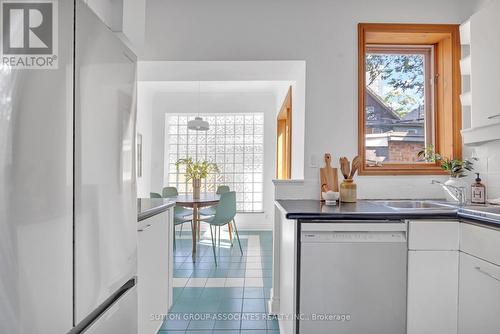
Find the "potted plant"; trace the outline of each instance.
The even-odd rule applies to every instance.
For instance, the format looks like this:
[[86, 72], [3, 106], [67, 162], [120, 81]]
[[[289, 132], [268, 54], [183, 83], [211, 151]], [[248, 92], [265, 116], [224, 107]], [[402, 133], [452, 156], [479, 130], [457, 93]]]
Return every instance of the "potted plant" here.
[[214, 173], [219, 173], [219, 167], [214, 163], [209, 162], [205, 160], [201, 161], [195, 161], [191, 158], [185, 158], [177, 160], [176, 164], [177, 171], [179, 171], [181, 166], [185, 166], [185, 174], [187, 181], [192, 180], [193, 190], [193, 198], [200, 198], [201, 180], [207, 177], [209, 173], [216, 172]]
[[[466, 187], [465, 183], [460, 180], [468, 175], [468, 172], [473, 170], [473, 161], [477, 160], [477, 158], [465, 159], [466, 160], [447, 158], [449, 157], [444, 157], [437, 153], [436, 153], [433, 145], [429, 145], [417, 154], [419, 158], [426, 162], [430, 162], [439, 163], [442, 170], [447, 171], [449, 175], [449, 179], [444, 184], [459, 187]], [[447, 196], [450, 195], [445, 192]]]

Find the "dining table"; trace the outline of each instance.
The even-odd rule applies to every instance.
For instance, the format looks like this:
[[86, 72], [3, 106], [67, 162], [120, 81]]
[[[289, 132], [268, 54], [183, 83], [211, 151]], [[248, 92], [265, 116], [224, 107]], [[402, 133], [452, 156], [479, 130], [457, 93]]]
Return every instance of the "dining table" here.
[[168, 198], [176, 202], [176, 206], [177, 205], [184, 207], [193, 209], [192, 240], [192, 255], [194, 259], [197, 251], [197, 242], [200, 238], [200, 209], [206, 207], [217, 205], [220, 199], [220, 195], [213, 193], [201, 193], [198, 198], [194, 198], [193, 194], [181, 194], [177, 196]]

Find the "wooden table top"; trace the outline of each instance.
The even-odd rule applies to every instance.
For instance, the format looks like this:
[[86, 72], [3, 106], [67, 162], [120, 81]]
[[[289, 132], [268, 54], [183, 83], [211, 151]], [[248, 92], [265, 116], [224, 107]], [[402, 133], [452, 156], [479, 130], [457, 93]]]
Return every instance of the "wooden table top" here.
[[192, 194], [180, 195], [168, 198], [174, 201], [179, 205], [191, 205], [196, 204], [201, 206], [206, 205], [213, 205], [218, 203], [221, 196], [214, 193], [201, 193], [200, 198], [196, 199], [194, 199]]

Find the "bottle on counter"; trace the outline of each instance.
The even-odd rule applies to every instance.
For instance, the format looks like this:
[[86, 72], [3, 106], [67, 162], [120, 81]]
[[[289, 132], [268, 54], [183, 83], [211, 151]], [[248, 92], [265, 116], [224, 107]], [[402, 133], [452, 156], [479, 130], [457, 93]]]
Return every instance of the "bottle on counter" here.
[[471, 189], [471, 202], [474, 204], [485, 204], [486, 202], [486, 189], [485, 185], [481, 183], [480, 173], [476, 173], [476, 176], [475, 183], [472, 184]]

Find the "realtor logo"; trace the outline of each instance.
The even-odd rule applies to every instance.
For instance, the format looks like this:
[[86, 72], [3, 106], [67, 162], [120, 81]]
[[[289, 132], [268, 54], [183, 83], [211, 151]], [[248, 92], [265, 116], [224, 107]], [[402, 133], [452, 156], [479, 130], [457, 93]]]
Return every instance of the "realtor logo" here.
[[1, 6], [2, 49], [1, 56], [1, 65], [10, 67], [14, 69], [57, 69], [57, 0], [47, 0], [43, 1], [39, 0], [0, 0]]

